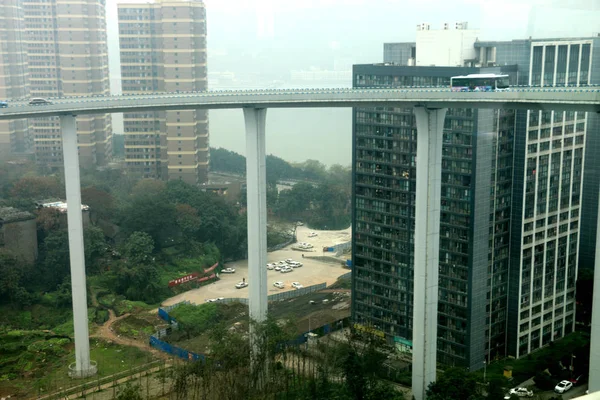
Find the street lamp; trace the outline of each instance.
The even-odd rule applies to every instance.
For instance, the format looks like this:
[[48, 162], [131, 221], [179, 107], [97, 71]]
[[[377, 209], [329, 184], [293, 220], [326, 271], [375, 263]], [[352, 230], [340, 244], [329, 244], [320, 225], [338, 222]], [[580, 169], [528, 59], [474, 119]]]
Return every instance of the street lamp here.
[[484, 375], [483, 373], [484, 384], [487, 383], [486, 380], [486, 373], [487, 365], [486, 360], [483, 361], [484, 367]]

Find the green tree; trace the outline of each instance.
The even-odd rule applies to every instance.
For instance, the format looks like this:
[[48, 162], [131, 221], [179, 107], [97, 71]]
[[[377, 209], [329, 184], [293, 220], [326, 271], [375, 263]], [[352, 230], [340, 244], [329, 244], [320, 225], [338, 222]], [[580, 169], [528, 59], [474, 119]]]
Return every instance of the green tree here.
[[41, 274], [44, 278], [38, 282], [47, 290], [54, 290], [58, 284], [62, 283], [64, 278], [70, 274], [70, 262], [68, 238], [67, 232], [63, 230], [57, 230], [49, 233], [44, 240], [40, 250], [40, 254]]
[[106, 251], [107, 245], [102, 230], [94, 226], [90, 226], [84, 230], [84, 238], [85, 258], [86, 270], [90, 273], [95, 273], [99, 272], [99, 263], [102, 256]]
[[116, 205], [114, 197], [108, 192], [95, 186], [89, 186], [81, 189], [81, 195], [82, 203], [89, 206], [92, 214], [102, 219], [110, 220], [114, 217], [116, 210]]
[[487, 391], [487, 398], [491, 400], [499, 400], [503, 398], [507, 391], [505, 387], [505, 382], [506, 382], [505, 378], [494, 378], [489, 380]]
[[187, 204], [176, 204], [177, 223], [185, 241], [189, 241], [194, 239], [196, 237], [201, 226], [201, 221], [197, 210], [191, 206]]
[[[175, 206], [169, 202], [164, 192], [158, 192], [155, 194], [143, 191], [141, 187], [137, 186], [137, 192], [125, 206], [121, 212], [120, 223], [125, 234], [131, 234], [136, 231], [148, 233], [152, 238], [156, 246], [160, 248], [166, 243], [171, 241], [178, 234], [179, 230], [176, 219], [176, 213]], [[141, 186], [147, 189], [155, 184], [149, 183]]]
[[154, 249], [154, 242], [151, 236], [144, 232], [134, 232], [129, 237], [123, 248], [125, 256], [130, 264], [136, 265], [149, 262], [151, 260]]
[[25, 270], [26, 267], [21, 264], [14, 255], [5, 251], [0, 251], [0, 302], [5, 302], [20, 305], [27, 305], [31, 302], [29, 296], [22, 283], [25, 275], [28, 271]]
[[543, 371], [538, 371], [535, 375], [534, 380], [535, 384], [539, 389], [544, 390], [552, 390], [555, 386], [556, 383], [554, 379], [547, 373]]
[[429, 384], [426, 394], [427, 400], [440, 400], [455, 399], [478, 400], [483, 398], [476, 379], [473, 375], [468, 373], [465, 369], [459, 368], [452, 368], [445, 371], [436, 381]]
[[239, 175], [245, 175], [246, 167], [246, 162], [245, 157], [237, 153], [221, 148], [210, 148], [210, 169], [213, 171], [227, 172]]
[[39, 177], [23, 177], [14, 183], [10, 192], [11, 196], [22, 199], [29, 199], [34, 201], [39, 200], [43, 200], [53, 198], [64, 198], [64, 187], [58, 178], [50, 176], [43, 176]]
[[141, 395], [142, 389], [139, 384], [132, 384], [131, 382], [127, 382], [125, 385], [120, 388], [115, 399], [118, 400], [143, 400], [143, 396]]

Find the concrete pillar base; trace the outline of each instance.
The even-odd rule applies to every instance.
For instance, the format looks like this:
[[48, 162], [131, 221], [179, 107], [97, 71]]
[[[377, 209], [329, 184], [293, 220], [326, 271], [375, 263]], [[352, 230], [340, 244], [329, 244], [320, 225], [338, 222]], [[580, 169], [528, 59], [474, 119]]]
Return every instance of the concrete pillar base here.
[[71, 378], [76, 379], [82, 379], [87, 378], [93, 376], [97, 374], [97, 365], [96, 361], [90, 360], [89, 368], [85, 370], [77, 370], [75, 362], [70, 364], [68, 373]]

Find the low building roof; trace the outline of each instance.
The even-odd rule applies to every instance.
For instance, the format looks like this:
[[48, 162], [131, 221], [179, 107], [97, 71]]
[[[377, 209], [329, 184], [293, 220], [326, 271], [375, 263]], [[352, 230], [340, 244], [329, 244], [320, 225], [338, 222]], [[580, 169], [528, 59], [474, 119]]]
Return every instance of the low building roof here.
[[20, 210], [12, 207], [0, 207], [0, 222], [7, 223], [28, 220], [36, 218], [33, 214], [27, 211]]

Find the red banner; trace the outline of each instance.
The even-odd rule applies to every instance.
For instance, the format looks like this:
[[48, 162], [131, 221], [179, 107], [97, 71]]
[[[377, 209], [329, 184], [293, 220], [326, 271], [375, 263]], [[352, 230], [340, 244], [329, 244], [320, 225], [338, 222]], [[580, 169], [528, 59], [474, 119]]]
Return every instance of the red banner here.
[[193, 280], [197, 278], [198, 278], [199, 274], [198, 272], [194, 272], [183, 277], [179, 278], [169, 281], [169, 282], [168, 286], [171, 287], [179, 285]]
[[207, 281], [216, 277], [216, 274], [211, 274], [211, 275], [206, 277], [200, 278], [199, 277], [198, 282], [203, 282]]
[[218, 262], [216, 263], [212, 266], [210, 268], [204, 269], [204, 273], [209, 273], [213, 271], [218, 265]]

